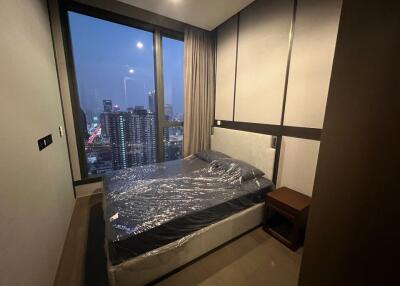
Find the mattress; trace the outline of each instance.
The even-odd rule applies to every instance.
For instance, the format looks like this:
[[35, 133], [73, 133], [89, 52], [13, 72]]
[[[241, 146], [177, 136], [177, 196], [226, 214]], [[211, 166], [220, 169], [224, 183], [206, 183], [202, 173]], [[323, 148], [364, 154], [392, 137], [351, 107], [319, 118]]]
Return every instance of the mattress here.
[[161, 163], [121, 170], [105, 178], [105, 192], [103, 204], [106, 227], [106, 237], [110, 264], [115, 265], [168, 244], [254, 205], [264, 201], [266, 192], [273, 190], [273, 183], [263, 177], [243, 182], [238, 174], [215, 169], [210, 164], [195, 157], [187, 159]]

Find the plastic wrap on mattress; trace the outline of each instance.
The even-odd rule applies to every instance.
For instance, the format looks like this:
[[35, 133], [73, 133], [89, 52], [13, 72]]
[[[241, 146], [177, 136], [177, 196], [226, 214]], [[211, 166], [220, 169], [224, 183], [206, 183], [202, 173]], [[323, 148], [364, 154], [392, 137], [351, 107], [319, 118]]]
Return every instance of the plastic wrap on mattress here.
[[116, 265], [108, 264], [108, 277], [110, 286], [127, 286], [152, 285], [154, 280], [184, 265], [228, 241], [259, 225], [262, 221], [264, 207], [261, 203], [256, 205], [194, 232], [168, 244], [125, 261]]
[[109, 263], [107, 268], [109, 281], [109, 286], [120, 286], [153, 285], [154, 280], [184, 265], [206, 253], [257, 226], [262, 222], [264, 208], [262, 204], [258, 204], [245, 210], [232, 215], [226, 218], [194, 232], [168, 244], [125, 261], [116, 265]]
[[121, 171], [106, 179], [105, 184], [106, 189], [104, 203], [107, 239], [109, 243], [111, 260], [114, 264], [144, 253], [186, 236], [190, 233], [262, 201], [268, 188], [272, 188], [272, 183], [264, 178], [258, 178], [242, 182], [241, 171], [237, 168], [223, 169], [212, 163], [210, 164], [199, 163], [199, 158], [188, 162], [181, 160], [183, 164], [194, 164], [193, 168], [184, 168], [172, 175], [163, 172], [168, 168], [168, 163], [150, 165]]

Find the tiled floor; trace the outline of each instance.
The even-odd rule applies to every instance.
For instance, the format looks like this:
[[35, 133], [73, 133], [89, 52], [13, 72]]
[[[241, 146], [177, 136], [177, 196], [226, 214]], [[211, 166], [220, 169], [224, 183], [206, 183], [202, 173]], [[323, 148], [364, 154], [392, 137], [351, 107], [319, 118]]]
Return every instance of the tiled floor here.
[[[281, 286], [293, 286], [297, 285], [302, 249], [294, 253], [271, 237], [259, 227], [189, 265], [177, 272], [158, 282], [160, 286], [172, 285], [176, 286], [183, 285], [248, 285]], [[83, 285], [89, 281], [96, 281], [96, 279], [85, 279], [84, 275], [92, 273], [104, 273], [103, 278], [95, 285], [105, 284], [105, 262], [93, 263], [84, 263], [90, 261], [104, 260], [104, 255], [97, 254], [102, 250], [102, 242], [104, 238], [98, 237], [97, 229], [102, 227], [98, 219], [92, 224], [94, 214], [101, 212], [101, 197], [94, 198], [82, 198], [77, 200], [70, 228], [55, 285]], [[93, 243], [98, 245], [93, 249]], [[96, 251], [97, 247], [101, 250]]]
[[234, 241], [192, 264], [162, 281], [157, 285], [251, 285], [292, 286], [297, 285], [299, 271], [301, 260], [301, 250], [293, 252], [272, 238], [260, 228], [258, 228]]

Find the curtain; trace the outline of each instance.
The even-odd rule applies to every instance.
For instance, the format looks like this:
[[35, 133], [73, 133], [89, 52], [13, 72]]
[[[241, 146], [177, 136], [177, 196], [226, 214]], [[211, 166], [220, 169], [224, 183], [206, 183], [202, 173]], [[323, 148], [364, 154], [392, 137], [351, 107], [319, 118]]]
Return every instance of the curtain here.
[[185, 90], [184, 140], [184, 157], [200, 151], [210, 149], [211, 132], [214, 116], [214, 109], [216, 62], [216, 50], [215, 39], [212, 33], [202, 30], [194, 28], [187, 28], [185, 32]]

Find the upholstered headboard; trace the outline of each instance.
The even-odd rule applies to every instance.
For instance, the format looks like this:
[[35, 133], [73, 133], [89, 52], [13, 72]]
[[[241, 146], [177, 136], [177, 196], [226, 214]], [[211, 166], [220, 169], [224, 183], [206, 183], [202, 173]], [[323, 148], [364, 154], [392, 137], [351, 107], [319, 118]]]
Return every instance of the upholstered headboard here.
[[275, 155], [275, 149], [271, 147], [272, 145], [272, 136], [263, 134], [241, 131], [229, 129], [214, 127], [214, 131], [211, 140], [211, 149], [213, 150], [222, 152], [234, 158], [247, 162], [265, 172], [265, 177], [272, 180], [273, 174]]

